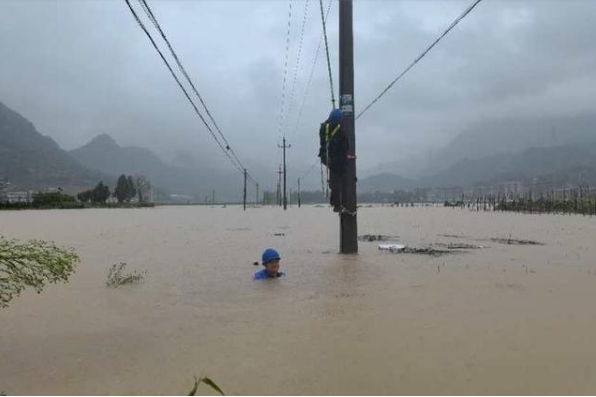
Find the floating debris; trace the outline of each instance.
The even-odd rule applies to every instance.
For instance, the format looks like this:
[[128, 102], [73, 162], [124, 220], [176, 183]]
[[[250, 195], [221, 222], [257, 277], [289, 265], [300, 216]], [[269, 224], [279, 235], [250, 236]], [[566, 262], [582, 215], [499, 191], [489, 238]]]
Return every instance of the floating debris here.
[[484, 247], [480, 246], [471, 244], [463, 243], [436, 243], [435, 245], [451, 250], [458, 249], [481, 249]]
[[379, 247], [380, 250], [401, 250], [405, 248], [405, 246], [400, 244], [380, 244]]
[[285, 236], [285, 233], [274, 233], [274, 236]]
[[[421, 254], [433, 256], [439, 256], [454, 253], [458, 251], [443, 249], [439, 249], [431, 247], [412, 247], [395, 244], [393, 245], [389, 244], [387, 245], [379, 245], [379, 249], [388, 250], [393, 253], [416, 254]], [[394, 246], [390, 248], [383, 248], [391, 246]], [[458, 252], [463, 252], [462, 250]]]
[[491, 238], [490, 241], [491, 241], [502, 244], [511, 245], [537, 245], [541, 246], [546, 244], [539, 242], [531, 240], [527, 240], [513, 239], [510, 237], [508, 238]]
[[446, 234], [442, 234], [441, 236], [449, 238], [456, 238], [460, 239], [465, 238], [467, 237], [462, 235]]
[[358, 239], [360, 241], [372, 242], [377, 241], [385, 241], [398, 240], [399, 236], [376, 235], [372, 234], [364, 234], [366, 235], [359, 236]]

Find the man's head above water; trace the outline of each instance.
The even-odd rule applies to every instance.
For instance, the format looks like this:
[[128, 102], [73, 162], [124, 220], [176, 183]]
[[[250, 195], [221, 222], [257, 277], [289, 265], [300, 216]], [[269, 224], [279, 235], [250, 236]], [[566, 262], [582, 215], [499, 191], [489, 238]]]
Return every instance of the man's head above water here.
[[255, 279], [268, 278], [273, 278], [282, 276], [284, 273], [280, 271], [280, 263], [281, 257], [275, 249], [269, 248], [263, 252], [262, 257], [262, 264], [265, 268], [265, 269], [255, 274]]

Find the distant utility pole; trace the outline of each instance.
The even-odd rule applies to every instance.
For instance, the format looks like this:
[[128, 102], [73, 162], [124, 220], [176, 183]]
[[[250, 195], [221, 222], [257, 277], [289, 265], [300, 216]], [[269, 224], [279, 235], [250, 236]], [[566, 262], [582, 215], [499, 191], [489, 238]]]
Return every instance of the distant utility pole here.
[[213, 190], [212, 193], [212, 205], [215, 205], [215, 190]]
[[283, 204], [284, 210], [287, 210], [286, 181], [287, 172], [286, 163], [286, 150], [287, 148], [291, 148], [291, 145], [286, 145], [286, 140], [284, 136], [283, 140], [283, 144], [282, 146], [278, 145], [278, 147], [283, 149]]
[[245, 167], [244, 172], [244, 180], [243, 199], [243, 209], [245, 212], [246, 208], [247, 188], [247, 171]]
[[301, 205], [301, 191], [300, 178], [298, 178], [298, 206], [300, 209]]
[[259, 204], [259, 185], [260, 184], [256, 183], [256, 201], [255, 205], [258, 206]]
[[340, 109], [342, 113], [342, 129], [349, 142], [349, 147], [342, 180], [342, 211], [340, 215], [340, 253], [358, 253], [357, 228], [356, 168], [354, 101], [354, 72], [353, 49], [353, 0], [341, 0], [339, 4], [339, 44], [340, 70], [339, 74], [340, 82]]
[[282, 205], [281, 192], [281, 176], [283, 172], [280, 165], [277, 172], [278, 174], [277, 194], [277, 205], [281, 206]]

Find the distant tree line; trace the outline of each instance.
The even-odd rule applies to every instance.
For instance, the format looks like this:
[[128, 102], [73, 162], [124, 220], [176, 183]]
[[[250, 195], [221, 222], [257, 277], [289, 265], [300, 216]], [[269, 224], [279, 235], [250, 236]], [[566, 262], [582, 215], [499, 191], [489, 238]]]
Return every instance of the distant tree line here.
[[145, 176], [136, 176], [135, 178], [122, 174], [118, 179], [113, 193], [111, 193], [109, 187], [100, 182], [95, 188], [78, 193], [77, 196], [78, 200], [85, 203], [90, 202], [94, 204], [105, 204], [108, 199], [112, 196], [120, 203], [130, 203], [136, 197], [139, 203], [144, 203], [148, 202], [151, 185]]
[[[42, 192], [33, 194], [31, 202], [25, 203], [4, 203], [0, 202], [0, 209], [53, 208], [63, 209], [72, 208], [84, 208], [89, 205], [96, 206], [113, 206], [130, 205], [131, 201], [136, 200], [135, 206], [150, 206], [149, 202], [151, 190], [151, 185], [148, 179], [143, 176], [132, 177], [132, 176], [121, 175], [118, 179], [116, 186], [112, 194], [110, 188], [101, 181], [92, 189], [87, 190], [80, 192], [74, 196], [64, 193], [60, 188], [54, 192]], [[117, 205], [108, 203], [109, 197], [114, 197], [118, 201]]]

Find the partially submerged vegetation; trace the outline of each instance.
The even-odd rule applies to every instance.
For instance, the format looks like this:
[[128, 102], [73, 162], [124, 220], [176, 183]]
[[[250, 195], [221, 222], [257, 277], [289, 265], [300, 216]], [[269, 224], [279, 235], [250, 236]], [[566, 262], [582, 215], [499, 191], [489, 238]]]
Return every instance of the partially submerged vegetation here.
[[20, 242], [16, 240], [7, 240], [0, 236], [0, 307], [7, 307], [10, 301], [27, 287], [34, 288], [39, 294], [47, 283], [66, 282], [69, 276], [74, 272], [75, 266], [80, 260], [78, 256], [73, 250], [57, 247], [54, 243], [37, 240], [32, 240], [25, 242]]
[[508, 194], [504, 193], [470, 196], [462, 194], [461, 200], [453, 201], [445, 201], [444, 206], [455, 208], [465, 208], [480, 211], [504, 211], [526, 213], [536, 213], [569, 214], [596, 215], [596, 189], [585, 186], [580, 186], [576, 188], [555, 188], [548, 190], [543, 189], [538, 191], [534, 191], [530, 190], [524, 193]]
[[112, 265], [108, 273], [106, 282], [106, 286], [113, 288], [118, 288], [119, 286], [137, 283], [141, 281], [145, 278], [147, 273], [146, 270], [142, 272], [138, 272], [134, 270], [128, 273], [125, 273], [125, 269], [127, 265], [124, 261], [116, 264]]
[[208, 386], [213, 390], [223, 396], [225, 395], [221, 388], [211, 379], [210, 378], [205, 376], [201, 376], [198, 380], [195, 376], [194, 382], [195, 380], [194, 385], [192, 389], [188, 394], [188, 396], [195, 396], [199, 385], [204, 384]]

